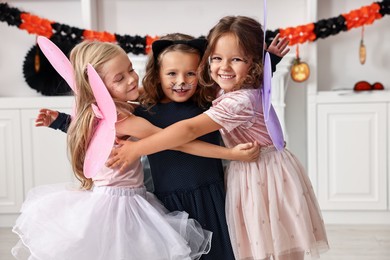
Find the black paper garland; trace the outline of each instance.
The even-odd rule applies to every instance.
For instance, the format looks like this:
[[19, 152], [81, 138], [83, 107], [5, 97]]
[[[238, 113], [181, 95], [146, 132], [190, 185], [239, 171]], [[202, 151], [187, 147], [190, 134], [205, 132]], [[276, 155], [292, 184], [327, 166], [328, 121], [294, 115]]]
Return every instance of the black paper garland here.
[[[117, 42], [127, 53], [141, 54], [145, 54], [151, 43], [150, 35], [145, 37], [105, 33], [90, 31], [50, 21], [46, 19], [35, 16], [27, 12], [23, 12], [16, 8], [11, 7], [6, 3], [0, 3], [0, 22], [5, 22], [11, 26], [15, 26], [28, 31], [30, 33], [39, 35], [46, 34], [64, 53], [68, 53], [76, 44], [90, 37], [105, 41], [106, 40]], [[52, 67], [42, 53], [40, 53], [41, 64], [39, 73], [35, 72], [35, 63], [36, 46], [33, 46], [26, 55], [23, 67], [23, 71], [27, 84], [44, 95], [66, 95], [70, 93], [70, 88], [62, 78]], [[351, 29], [345, 16], [349, 14], [342, 14], [336, 17], [321, 20], [306, 26], [291, 27], [283, 29], [280, 28], [273, 31], [267, 30], [265, 42], [269, 45], [277, 33], [283, 34], [287, 29], [292, 33], [289, 34], [290, 45], [300, 44], [308, 40], [313, 41], [326, 38], [329, 36]], [[382, 16], [390, 14], [390, 0], [383, 0], [362, 8], [372, 8], [375, 4], [379, 9], [379, 17], [374, 13], [369, 13], [379, 20]], [[362, 18], [363, 22], [367, 17], [363, 10], [356, 19]], [[353, 19], [351, 24], [356, 25], [357, 21]], [[309, 27], [311, 31], [299, 31], [302, 29], [308, 30]], [[298, 36], [298, 39], [292, 38]], [[354, 11], [361, 11], [360, 9]]]

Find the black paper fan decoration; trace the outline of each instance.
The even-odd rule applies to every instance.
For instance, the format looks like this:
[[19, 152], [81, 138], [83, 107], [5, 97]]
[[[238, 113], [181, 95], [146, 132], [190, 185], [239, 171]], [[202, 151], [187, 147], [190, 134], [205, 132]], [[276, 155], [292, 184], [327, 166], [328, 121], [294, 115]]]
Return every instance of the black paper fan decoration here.
[[[72, 91], [68, 84], [66, 82], [57, 72], [52, 66], [45, 56], [36, 44], [28, 52], [25, 58], [23, 66], [23, 71], [24, 77], [26, 81], [29, 86], [37, 91], [42, 94], [48, 96], [71, 95]], [[68, 56], [69, 52], [74, 47], [65, 43], [60, 46], [56, 43], [57, 46]], [[38, 52], [40, 63], [39, 69], [40, 70], [36, 71], [35, 66], [35, 58], [38, 50]]]

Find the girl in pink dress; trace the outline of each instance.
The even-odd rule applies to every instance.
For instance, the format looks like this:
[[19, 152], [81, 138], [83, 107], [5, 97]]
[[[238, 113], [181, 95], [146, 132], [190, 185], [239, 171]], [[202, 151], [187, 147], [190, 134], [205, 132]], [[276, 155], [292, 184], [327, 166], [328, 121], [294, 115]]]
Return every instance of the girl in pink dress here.
[[[305, 254], [314, 258], [329, 248], [324, 224], [316, 198], [310, 181], [299, 161], [289, 150], [283, 147], [283, 142], [273, 142], [275, 134], [269, 129], [279, 129], [267, 126], [263, 106], [263, 31], [261, 25], [251, 18], [240, 16], [228, 16], [221, 19], [218, 24], [211, 29], [208, 36], [208, 47], [200, 65], [200, 82], [211, 87], [220, 87], [220, 95], [213, 103], [212, 108], [197, 117], [179, 122], [150, 137], [131, 144], [126, 146], [127, 150], [116, 149], [116, 154], [111, 160], [122, 166], [140, 156], [177, 146], [219, 128], [226, 146], [230, 147], [243, 142], [257, 142], [262, 146], [261, 153], [256, 162], [231, 161], [226, 171], [226, 214], [232, 245], [236, 259], [247, 260], [256, 259], [299, 260], [304, 259]], [[273, 123], [279, 124], [276, 117]]]

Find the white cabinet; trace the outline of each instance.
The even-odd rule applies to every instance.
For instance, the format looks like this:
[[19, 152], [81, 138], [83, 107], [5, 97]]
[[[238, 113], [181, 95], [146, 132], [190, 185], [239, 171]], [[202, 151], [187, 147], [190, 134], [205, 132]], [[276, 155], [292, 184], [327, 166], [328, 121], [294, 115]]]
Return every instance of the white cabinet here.
[[[303, 53], [307, 53], [307, 61], [311, 66], [311, 75], [307, 83], [307, 169], [318, 199], [324, 219], [327, 224], [390, 224], [390, 86], [387, 65], [374, 58], [375, 53], [383, 54], [388, 52], [388, 47], [377, 45], [383, 41], [383, 36], [389, 25], [389, 20], [384, 19], [376, 22], [371, 26], [366, 26], [365, 44], [379, 48], [367, 48], [367, 62], [363, 65], [358, 62], [358, 49], [361, 38], [361, 28], [351, 30], [310, 43]], [[307, 4], [310, 22], [333, 17], [372, 3], [368, 1], [308, 0]], [[361, 92], [353, 92], [354, 83], [363, 80], [373, 83], [378, 82], [383, 83], [386, 90], [377, 90]]]
[[310, 158], [308, 162], [310, 175], [317, 193], [317, 197], [324, 216], [325, 222], [338, 224], [359, 223], [369, 224], [390, 223], [389, 191], [390, 165], [390, 153], [389, 146], [390, 134], [388, 130], [390, 123], [390, 91], [376, 91], [364, 93], [355, 93], [351, 91], [320, 92], [315, 96], [311, 95], [309, 106], [310, 110], [308, 119], [309, 129], [309, 137], [308, 150]]
[[17, 212], [20, 208], [21, 203], [23, 200], [23, 179], [22, 168], [23, 170], [22, 161], [21, 138], [20, 115], [19, 110], [11, 109], [7, 110], [0, 110], [0, 186], [0, 214], [13, 212]]
[[34, 97], [32, 98], [0, 98], [0, 157], [0, 226], [12, 226], [21, 206], [26, 194], [32, 187], [45, 184], [70, 181], [74, 180], [73, 175], [67, 154], [66, 135], [60, 131], [44, 127], [35, 127], [35, 119], [40, 108], [44, 107], [70, 113], [73, 97]]
[[318, 198], [323, 210], [387, 210], [387, 170], [386, 166], [387, 142], [386, 120], [387, 114], [387, 103], [345, 103], [341, 104], [318, 104], [318, 131]]

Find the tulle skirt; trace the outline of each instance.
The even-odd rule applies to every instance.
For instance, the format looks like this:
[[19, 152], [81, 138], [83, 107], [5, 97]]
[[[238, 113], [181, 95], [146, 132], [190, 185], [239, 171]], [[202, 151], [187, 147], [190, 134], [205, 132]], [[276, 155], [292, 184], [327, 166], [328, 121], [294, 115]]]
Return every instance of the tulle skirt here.
[[[281, 259], [303, 259], [304, 254], [308, 257], [317, 258], [321, 252], [325, 251], [329, 248], [323, 220], [320, 211], [310, 180], [296, 157], [286, 149], [280, 152], [272, 146], [262, 148], [258, 162], [247, 163], [232, 161], [227, 171], [226, 180], [227, 189], [226, 208], [227, 221], [233, 249], [237, 260], [250, 260], [269, 259], [270, 256], [285, 257]], [[302, 258], [288, 257], [294, 255], [300, 254]]]
[[12, 249], [12, 253], [17, 259], [68, 260], [90, 260], [151, 259], [197, 259], [209, 251], [212, 233], [202, 229], [196, 221], [188, 218], [188, 214], [184, 212], [168, 212], [154, 196], [143, 188], [96, 187], [91, 191], [83, 191], [62, 184], [56, 185], [41, 186], [31, 190], [21, 209], [21, 214], [12, 230], [21, 237], [19, 243]]

